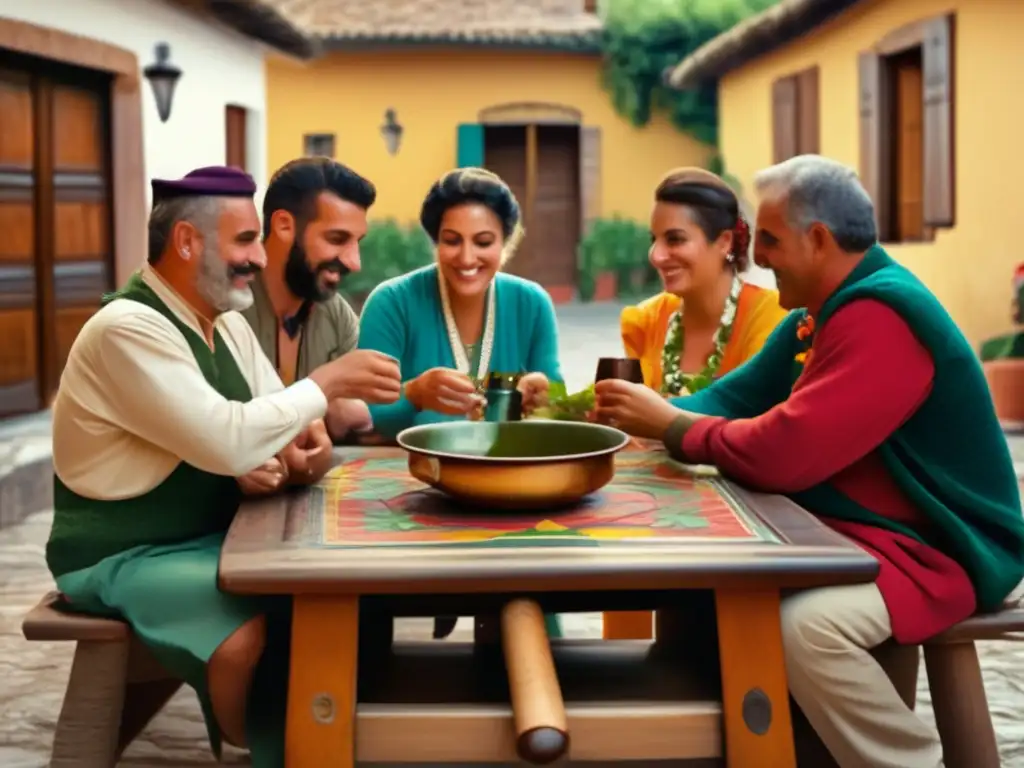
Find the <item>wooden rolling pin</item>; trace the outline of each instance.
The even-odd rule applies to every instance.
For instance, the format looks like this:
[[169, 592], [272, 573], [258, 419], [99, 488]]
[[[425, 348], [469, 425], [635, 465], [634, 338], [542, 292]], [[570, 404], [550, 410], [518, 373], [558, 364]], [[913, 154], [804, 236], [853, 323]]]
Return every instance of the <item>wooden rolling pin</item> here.
[[516, 749], [520, 759], [536, 765], [545, 765], [562, 757], [568, 751], [569, 741], [566, 713], [558, 679], [555, 670], [543, 614], [538, 603], [521, 597], [506, 604], [501, 612], [501, 633], [516, 734]]

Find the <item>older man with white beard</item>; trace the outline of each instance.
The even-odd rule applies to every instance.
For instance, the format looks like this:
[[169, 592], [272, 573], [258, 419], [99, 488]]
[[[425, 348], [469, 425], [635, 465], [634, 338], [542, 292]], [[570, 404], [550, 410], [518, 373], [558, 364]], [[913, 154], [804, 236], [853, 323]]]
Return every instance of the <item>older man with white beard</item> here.
[[201, 168], [176, 181], [154, 181], [148, 260], [84, 327], [73, 345], [53, 407], [54, 521], [46, 552], [47, 562], [70, 611], [123, 617], [167, 669], [198, 691], [215, 752], [222, 738], [238, 746], [250, 742], [254, 766], [280, 765], [287, 664], [287, 604], [224, 594], [217, 587], [217, 563], [225, 534], [243, 496], [270, 492], [286, 482], [307, 483], [318, 480], [330, 466], [330, 443], [322, 420], [329, 401], [340, 396], [384, 404], [399, 399], [401, 377], [395, 360], [371, 351], [352, 352], [310, 372], [308, 376], [285, 389], [241, 314], [253, 299], [249, 283], [266, 262], [253, 196], [256, 186], [248, 175], [226, 167]]

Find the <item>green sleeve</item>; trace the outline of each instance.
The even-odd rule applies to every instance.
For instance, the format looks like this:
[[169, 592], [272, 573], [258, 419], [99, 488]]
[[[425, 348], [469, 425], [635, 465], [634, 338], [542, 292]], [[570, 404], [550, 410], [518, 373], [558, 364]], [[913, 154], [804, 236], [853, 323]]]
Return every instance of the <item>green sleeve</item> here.
[[786, 399], [791, 391], [796, 352], [796, 329], [802, 312], [792, 312], [774, 329], [757, 355], [696, 394], [670, 399], [671, 404], [681, 409], [710, 416], [722, 416], [730, 419], [749, 418], [762, 414]]
[[[408, 334], [408, 320], [405, 310], [405, 304], [401, 299], [401, 291], [394, 284], [382, 283], [370, 294], [363, 308], [358, 330], [358, 348], [378, 351], [396, 358], [401, 366], [407, 359], [406, 351]], [[375, 432], [386, 437], [393, 438], [402, 430], [413, 425], [418, 413], [414, 406], [404, 397], [404, 390], [401, 398], [393, 404], [368, 406]]]

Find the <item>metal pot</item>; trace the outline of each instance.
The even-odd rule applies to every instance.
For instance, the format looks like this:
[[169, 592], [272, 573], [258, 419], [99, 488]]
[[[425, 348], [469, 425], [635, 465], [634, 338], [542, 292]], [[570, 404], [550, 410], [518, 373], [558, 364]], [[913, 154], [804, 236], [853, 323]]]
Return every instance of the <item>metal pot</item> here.
[[414, 477], [455, 498], [489, 507], [509, 509], [538, 508], [571, 504], [605, 486], [614, 476], [614, 455], [628, 444], [629, 436], [617, 429], [597, 424], [540, 420], [516, 422], [450, 422], [412, 427], [401, 432], [397, 438], [399, 445], [409, 453], [409, 470]]

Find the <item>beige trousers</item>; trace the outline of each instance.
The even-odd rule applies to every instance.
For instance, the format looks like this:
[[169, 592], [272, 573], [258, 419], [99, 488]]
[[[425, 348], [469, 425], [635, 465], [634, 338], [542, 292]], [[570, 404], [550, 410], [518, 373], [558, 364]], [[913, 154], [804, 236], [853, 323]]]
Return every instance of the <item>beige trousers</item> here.
[[814, 589], [785, 597], [782, 603], [781, 624], [790, 692], [840, 768], [939, 768], [942, 764], [942, 750], [937, 731], [906, 706], [883, 669], [869, 652], [893, 635], [888, 612], [878, 588], [873, 584]]

